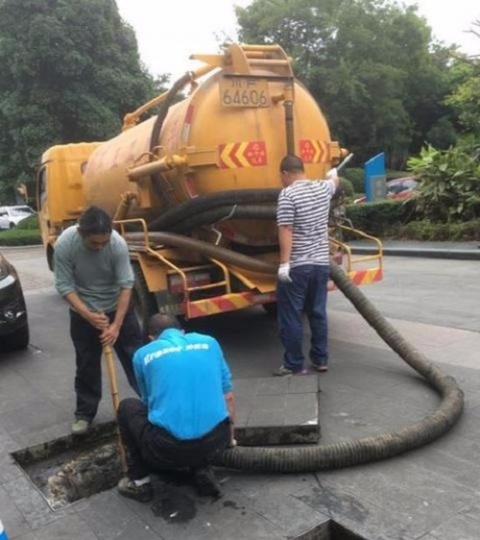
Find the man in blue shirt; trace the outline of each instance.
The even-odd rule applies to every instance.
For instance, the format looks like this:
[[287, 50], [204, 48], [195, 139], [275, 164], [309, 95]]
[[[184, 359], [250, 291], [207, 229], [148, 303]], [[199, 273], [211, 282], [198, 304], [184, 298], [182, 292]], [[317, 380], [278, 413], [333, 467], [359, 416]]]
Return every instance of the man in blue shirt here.
[[183, 333], [175, 316], [157, 313], [149, 321], [148, 332], [151, 342], [141, 348], [135, 353], [133, 362], [141, 399], [128, 398], [119, 403], [118, 416], [121, 438], [126, 450], [128, 476], [119, 481], [118, 490], [124, 496], [147, 503], [154, 497], [149, 472], [155, 470], [189, 467], [193, 469], [199, 494], [218, 496], [220, 492], [219, 485], [209, 464], [214, 456], [226, 448], [235, 444], [234, 431], [235, 404], [230, 371], [218, 342], [212, 337], [196, 333]]

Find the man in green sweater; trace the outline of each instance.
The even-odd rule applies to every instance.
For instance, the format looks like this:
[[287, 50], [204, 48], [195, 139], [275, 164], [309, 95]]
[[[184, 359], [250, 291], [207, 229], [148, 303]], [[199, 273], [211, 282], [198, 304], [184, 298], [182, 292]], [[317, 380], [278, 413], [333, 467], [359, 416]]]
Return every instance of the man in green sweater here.
[[91, 206], [80, 216], [78, 224], [65, 229], [55, 243], [54, 268], [56, 289], [70, 306], [70, 333], [76, 356], [76, 370], [75, 383], [76, 401], [75, 420], [72, 426], [72, 434], [85, 434], [97, 412], [102, 393], [101, 372], [101, 359], [104, 346], [113, 346], [122, 365], [130, 385], [138, 393], [138, 388], [132, 365], [133, 354], [143, 343], [141, 330], [130, 303], [134, 277], [125, 240], [113, 229], [111, 217], [99, 207]]

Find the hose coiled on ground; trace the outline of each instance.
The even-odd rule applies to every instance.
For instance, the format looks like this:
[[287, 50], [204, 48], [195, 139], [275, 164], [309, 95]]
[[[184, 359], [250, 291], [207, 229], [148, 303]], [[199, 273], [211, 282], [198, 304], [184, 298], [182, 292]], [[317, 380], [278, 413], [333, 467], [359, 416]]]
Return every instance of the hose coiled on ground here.
[[[409, 365], [427, 380], [430, 385], [439, 393], [442, 399], [439, 407], [419, 421], [393, 432], [346, 442], [295, 447], [235, 447], [224, 452], [214, 464], [220, 466], [246, 470], [281, 473], [297, 473], [318, 471], [356, 465], [392, 457], [432, 442], [450, 430], [462, 414], [464, 401], [462, 392], [454, 378], [445, 374], [405, 340], [395, 328], [390, 324], [337, 264], [330, 262], [330, 276], [337, 287], [343, 293], [383, 340]], [[199, 251], [202, 254], [239, 267], [276, 276], [277, 267], [267, 262], [195, 239], [172, 233], [153, 232], [149, 234], [149, 238], [153, 243], [177, 246]], [[142, 241], [144, 234], [136, 233], [126, 234], [127, 241]]]
[[299, 473], [318, 471], [356, 465], [380, 460], [398, 455], [431, 442], [448, 432], [463, 413], [463, 393], [453, 378], [445, 374], [408, 343], [364, 295], [335, 262], [330, 264], [330, 276], [336, 285], [352, 303], [383, 340], [409, 365], [426, 379], [432, 387], [438, 391], [442, 399], [441, 403], [437, 410], [420, 420], [397, 431], [347, 442], [289, 448], [245, 447], [237, 447], [225, 451], [216, 464], [225, 467], [266, 472]]

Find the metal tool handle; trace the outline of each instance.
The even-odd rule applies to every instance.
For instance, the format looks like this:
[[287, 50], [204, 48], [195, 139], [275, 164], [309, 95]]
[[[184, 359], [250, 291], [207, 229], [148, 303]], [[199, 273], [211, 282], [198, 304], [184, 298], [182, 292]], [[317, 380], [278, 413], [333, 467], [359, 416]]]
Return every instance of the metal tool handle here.
[[343, 167], [347, 165], [349, 161], [353, 158], [354, 155], [355, 154], [351, 153], [347, 155], [336, 168], [338, 173]]

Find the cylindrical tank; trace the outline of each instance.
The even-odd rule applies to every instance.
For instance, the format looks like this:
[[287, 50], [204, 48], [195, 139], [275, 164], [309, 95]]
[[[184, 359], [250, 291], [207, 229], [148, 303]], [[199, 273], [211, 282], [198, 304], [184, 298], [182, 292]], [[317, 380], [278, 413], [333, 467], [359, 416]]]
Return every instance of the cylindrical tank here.
[[[238, 73], [238, 66], [225, 65], [200, 82], [187, 98], [170, 106], [156, 139], [152, 141], [156, 117], [147, 120], [104, 143], [94, 152], [89, 160], [84, 177], [84, 187], [87, 204], [97, 204], [113, 214], [118, 204], [120, 194], [129, 189], [144, 193], [132, 214], [151, 220], [174, 207], [198, 196], [206, 196], [225, 191], [245, 191], [247, 203], [250, 191], [281, 187], [279, 163], [287, 152], [288, 130], [294, 142], [293, 152], [303, 157], [308, 178], [321, 178], [331, 166], [332, 159], [340, 157], [339, 145], [331, 142], [329, 129], [322, 111], [303, 85], [283, 71], [278, 71], [279, 60], [272, 61], [271, 68], [267, 58], [258, 65], [253, 60], [244, 73]], [[271, 243], [276, 237], [275, 222], [262, 220], [226, 220], [218, 223], [215, 227], [229, 238], [240, 243], [256, 245]], [[137, 166], [163, 157], [170, 158], [174, 164], [171, 169], [130, 182], [127, 173]], [[290, 112], [290, 127], [287, 121]]]

